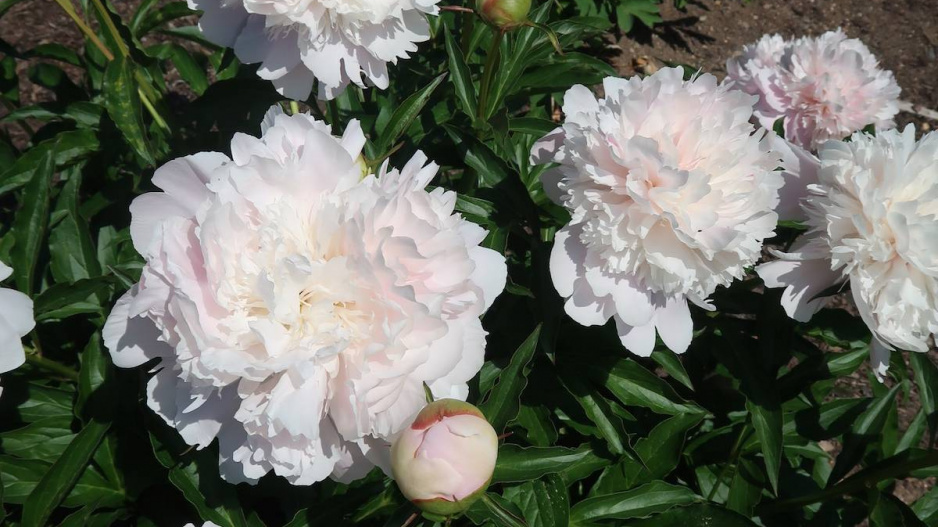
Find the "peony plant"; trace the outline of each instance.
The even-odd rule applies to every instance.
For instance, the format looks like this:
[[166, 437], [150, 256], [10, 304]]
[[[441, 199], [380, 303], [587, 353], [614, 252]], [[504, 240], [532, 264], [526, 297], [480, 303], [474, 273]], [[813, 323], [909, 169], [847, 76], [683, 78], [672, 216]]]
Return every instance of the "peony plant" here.
[[[228, 527], [373, 526], [377, 527], [842, 526], [936, 526], [938, 335], [938, 133], [905, 125], [922, 86], [897, 87], [916, 59], [896, 61], [874, 24], [853, 24], [819, 35], [765, 36], [728, 62], [726, 78], [690, 65], [658, 68], [609, 45], [673, 15], [660, 0], [574, 2], [390, 0], [148, 0], [27, 3], [0, 1], [0, 300], [0, 524], [18, 527], [134, 525]], [[675, 2], [674, 9], [752, 14], [762, 3]], [[709, 32], [689, 18], [653, 31], [667, 37], [677, 27]], [[903, 24], [903, 43], [924, 42], [916, 24]], [[760, 15], [759, 25], [789, 32], [797, 29]], [[631, 63], [644, 73], [624, 75], [618, 65]], [[901, 10], [931, 14], [914, 2]]]

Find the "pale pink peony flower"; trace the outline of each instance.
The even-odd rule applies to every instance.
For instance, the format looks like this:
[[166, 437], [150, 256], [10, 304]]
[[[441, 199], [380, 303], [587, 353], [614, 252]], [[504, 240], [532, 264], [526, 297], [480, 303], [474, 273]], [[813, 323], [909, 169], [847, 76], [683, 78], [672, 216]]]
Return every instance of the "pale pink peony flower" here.
[[790, 317], [805, 322], [826, 304], [839, 285], [849, 281], [852, 296], [863, 319], [875, 336], [871, 350], [877, 375], [881, 377], [888, 366], [888, 351], [895, 348], [926, 353], [934, 343], [938, 328], [938, 133], [932, 132], [916, 143], [913, 126], [909, 125], [903, 132], [888, 130], [875, 137], [860, 133], [854, 134], [849, 142], [831, 141], [821, 146], [819, 180], [803, 203], [810, 230], [786, 253], [778, 252], [779, 260], [758, 266], [757, 271], [768, 287], [785, 287], [782, 303]]
[[331, 100], [341, 94], [350, 82], [363, 87], [370, 84], [382, 89], [388, 86], [388, 63], [396, 64], [398, 59], [405, 59], [417, 49], [417, 43], [428, 40], [430, 35], [427, 15], [438, 15], [437, 0], [380, 0], [373, 2], [358, 0], [187, 0], [190, 8], [204, 11], [198, 25], [207, 39], [221, 46], [232, 47], [241, 62], [250, 64], [259, 63], [258, 76], [272, 82], [279, 93], [292, 99], [305, 100], [310, 96], [314, 82], [318, 83], [318, 98]]
[[681, 68], [665, 68], [646, 78], [607, 78], [604, 82], [605, 97], [599, 100], [584, 86], [573, 86], [564, 97], [565, 124], [534, 145], [534, 163], [559, 162], [542, 177], [549, 196], [571, 212], [572, 221], [557, 233], [550, 263], [553, 283], [565, 300], [566, 313], [583, 325], [601, 325], [614, 318], [622, 344], [637, 355], [648, 356], [654, 348], [656, 331], [669, 348], [681, 354], [691, 342], [693, 327], [687, 300], [709, 309], [707, 298], [719, 286], [727, 286], [759, 258], [764, 238], [772, 237], [778, 216], [774, 212], [782, 179], [776, 171], [780, 157], [769, 149], [768, 135], [751, 124], [753, 97], [717, 84], [714, 76], [705, 74], [685, 82]]
[[[10, 289], [0, 288], [0, 373], [4, 373], [17, 368], [25, 362], [25, 354], [21, 339], [30, 332], [35, 326], [33, 303], [29, 297], [21, 292]], [[5, 280], [11, 276], [12, 269], [0, 261], [0, 281]]]
[[357, 121], [352, 121], [341, 138], [331, 136], [328, 125], [307, 115], [287, 116], [275, 106], [264, 119], [261, 139], [239, 134], [232, 141], [232, 160], [219, 153], [202, 153], [170, 162], [157, 171], [152, 181], [164, 191], [140, 196], [131, 204], [133, 245], [147, 260], [139, 283], [118, 301], [103, 332], [115, 365], [132, 368], [159, 357], [148, 385], [148, 405], [181, 434], [188, 444], [204, 447], [219, 437], [222, 475], [229, 481], [255, 481], [271, 470], [297, 484], [310, 484], [330, 476], [345, 481], [364, 475], [375, 463], [388, 470], [389, 442], [425, 404], [423, 382], [441, 397], [466, 398], [468, 382], [483, 364], [485, 333], [478, 318], [505, 286], [506, 264], [500, 253], [478, 246], [487, 232], [453, 213], [457, 195], [442, 189], [424, 190], [438, 169], [419, 152], [400, 171], [383, 168], [377, 176], [367, 172], [360, 156], [365, 138]]
[[417, 416], [412, 424], [403, 430], [394, 443], [391, 453], [392, 474], [403, 495], [424, 511], [446, 516], [465, 511], [486, 489], [492, 477], [497, 459], [498, 439], [495, 431], [478, 408], [462, 401], [443, 399], [428, 404]]
[[897, 113], [900, 90], [891, 72], [880, 68], [877, 60], [859, 39], [850, 39], [839, 29], [814, 38], [807, 37], [785, 42], [779, 35], [766, 35], [759, 41], [744, 48], [743, 53], [727, 62], [728, 81], [737, 88], [760, 97], [754, 112], [762, 126], [771, 129], [778, 119], [782, 119], [785, 138], [808, 150], [815, 150], [826, 140], [843, 138], [872, 124], [880, 131], [895, 126], [893, 118]]

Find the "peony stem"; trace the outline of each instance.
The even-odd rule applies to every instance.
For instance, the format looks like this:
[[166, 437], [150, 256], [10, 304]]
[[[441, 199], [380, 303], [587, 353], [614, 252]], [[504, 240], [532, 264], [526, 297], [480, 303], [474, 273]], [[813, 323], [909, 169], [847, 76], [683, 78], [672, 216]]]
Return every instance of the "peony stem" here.
[[500, 53], [500, 47], [502, 39], [504, 35], [504, 30], [499, 30], [496, 34], [488, 53], [482, 80], [481, 80], [479, 100], [477, 115], [480, 120], [485, 121], [487, 118], [487, 108], [489, 93]]
[[707, 497], [707, 501], [712, 501], [717, 491], [724, 481], [731, 466], [736, 464], [739, 456], [740, 450], [745, 440], [749, 436], [750, 428], [750, 424], [748, 420], [744, 425], [734, 445], [731, 450], [728, 463], [722, 468]]
[[26, 356], [26, 362], [38, 368], [55, 373], [73, 382], [77, 382], [79, 379], [79, 375], [77, 371], [73, 369], [52, 360], [33, 354]]
[[[113, 52], [105, 45], [91, 28], [78, 15], [70, 0], [54, 0], [76, 24], [82, 32], [106, 58], [110, 62], [115, 59]], [[138, 92], [141, 98], [141, 102], [151, 115], [158, 126], [169, 132], [169, 126], [156, 110], [150, 99], [155, 99], [155, 93], [144, 88], [149, 88], [147, 81], [139, 72], [135, 70], [135, 77], [138, 83]], [[99, 0], [93, 0], [95, 6], [99, 11], [106, 24], [111, 32], [113, 37], [118, 44], [122, 56], [129, 57], [129, 52], [109, 14]]]
[[461, 12], [466, 13], [475, 13], [472, 9], [460, 6], [442, 6], [439, 8], [443, 11]]
[[414, 512], [407, 519], [401, 527], [408, 527], [418, 518], [419, 514], [420, 513]]

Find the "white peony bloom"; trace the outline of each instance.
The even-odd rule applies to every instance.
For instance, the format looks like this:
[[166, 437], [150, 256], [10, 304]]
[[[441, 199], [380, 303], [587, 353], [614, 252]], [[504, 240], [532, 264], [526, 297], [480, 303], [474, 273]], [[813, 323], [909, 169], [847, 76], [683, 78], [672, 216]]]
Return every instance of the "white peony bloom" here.
[[374, 2], [358, 0], [188, 0], [189, 7], [203, 12], [198, 25], [207, 39], [221, 46], [232, 47], [241, 63], [260, 63], [258, 74], [261, 78], [272, 81], [278, 92], [289, 98], [303, 100], [309, 97], [315, 82], [318, 82], [318, 98], [332, 99], [340, 95], [350, 81], [365, 88], [366, 82], [384, 90], [388, 85], [388, 64], [407, 57], [417, 49], [416, 43], [428, 40], [430, 35], [427, 15], [438, 14], [437, 0], [381, 0]]
[[888, 364], [888, 350], [894, 348], [927, 353], [938, 333], [938, 133], [932, 132], [916, 143], [913, 126], [909, 125], [903, 132], [888, 130], [875, 137], [860, 133], [854, 134], [849, 142], [833, 141], [824, 144], [819, 153], [821, 165], [817, 185], [809, 186], [810, 194], [802, 203], [811, 229], [786, 253], [777, 253], [780, 259], [760, 266], [756, 269], [768, 287], [785, 287], [782, 303], [787, 313], [796, 320], [806, 321], [825, 304], [838, 285], [849, 280], [852, 296], [863, 319], [874, 335], [873, 352], [877, 374], [881, 376]]
[[104, 340], [116, 365], [130, 368], [159, 357], [148, 385], [148, 404], [190, 444], [202, 447], [219, 437], [222, 475], [229, 481], [254, 481], [271, 470], [297, 484], [310, 484], [330, 476], [346, 481], [364, 475], [375, 463], [388, 469], [389, 441], [425, 406], [424, 382], [440, 397], [466, 398], [468, 382], [482, 366], [486, 334], [479, 317], [506, 285], [506, 263], [499, 253], [479, 246], [487, 231], [453, 213], [457, 195], [442, 189], [424, 190], [438, 169], [419, 152], [400, 171], [383, 168], [377, 176], [365, 171], [360, 154], [366, 140], [357, 121], [352, 121], [341, 138], [331, 136], [328, 125], [307, 115], [288, 116], [275, 107], [265, 118], [260, 139], [240, 134], [232, 140], [232, 160], [219, 153], [201, 153], [167, 163], [154, 174], [153, 182], [164, 191], [140, 196], [131, 205], [133, 243], [146, 260], [140, 281], [116, 303], [104, 330]]
[[[33, 302], [28, 296], [18, 291], [4, 288], [0, 288], [0, 373], [8, 372], [22, 365], [25, 361], [25, 354], [21, 339], [30, 332], [35, 326], [33, 307]], [[12, 269], [0, 261], [0, 281], [5, 280], [12, 275]]]
[[727, 61], [728, 80], [737, 88], [760, 97], [754, 112], [762, 126], [771, 129], [778, 119], [782, 119], [785, 137], [803, 148], [814, 150], [828, 139], [841, 139], [872, 124], [880, 131], [894, 126], [893, 118], [897, 113], [900, 90], [891, 72], [880, 68], [877, 60], [859, 39], [850, 39], [839, 29], [814, 38], [810, 36], [787, 42], [777, 35], [766, 35], [759, 41], [745, 47], [741, 55]]
[[574, 86], [564, 96], [565, 123], [534, 146], [533, 161], [537, 163], [555, 162], [560, 164], [542, 177], [549, 195], [572, 213], [572, 221], [557, 233], [550, 263], [553, 282], [559, 293], [566, 298], [566, 313], [583, 325], [601, 325], [613, 317], [623, 345], [638, 355], [648, 356], [654, 349], [656, 330], [670, 350], [684, 352], [692, 339], [692, 323], [687, 300], [708, 309], [707, 298], [717, 287], [731, 283], [759, 258], [764, 238], [772, 237], [778, 216], [773, 211], [783, 179], [776, 171], [780, 158], [770, 150], [768, 136], [750, 123], [754, 97], [718, 84], [714, 76], [705, 74], [685, 82], [681, 68], [665, 68], [646, 78], [607, 78], [604, 82], [605, 97], [599, 100], [584, 86]]

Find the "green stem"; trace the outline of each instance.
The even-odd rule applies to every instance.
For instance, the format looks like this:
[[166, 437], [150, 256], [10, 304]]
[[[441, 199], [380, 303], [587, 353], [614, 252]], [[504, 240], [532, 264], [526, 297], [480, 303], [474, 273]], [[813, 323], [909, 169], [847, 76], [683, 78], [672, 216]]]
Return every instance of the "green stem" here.
[[101, 0], [92, 0], [93, 5], [98, 12], [100, 16], [118, 47], [118, 50], [122, 56], [126, 58], [130, 55], [128, 46], [127, 46], [110, 16], [110, 12], [106, 9]]
[[69, 0], [55, 0], [57, 4], [61, 7], [76, 24], [85, 36], [98, 48], [108, 61], [114, 60], [114, 55], [103, 43], [89, 26], [80, 18]]
[[168, 124], [164, 121], [145, 94], [143, 90], [138, 86], [138, 93], [141, 99], [141, 102], [151, 115], [158, 126], [159, 126], [165, 130], [169, 130]]
[[290, 104], [291, 114], [295, 115], [300, 113], [300, 109], [298, 104], [297, 101], [295, 101], [291, 100], [289, 104]]
[[491, 85], [500, 54], [500, 47], [504, 34], [504, 30], [499, 30], [496, 34], [489, 49], [480, 86], [479, 104], [477, 114], [478, 119], [485, 121], [487, 118], [487, 109], [489, 93], [491, 89]]
[[79, 379], [79, 375], [77, 371], [59, 363], [37, 355], [26, 355], [26, 362], [38, 368], [55, 373], [70, 380], [76, 383]]
[[735, 466], [738, 461], [741, 448], [745, 440], [748, 436], [750, 432], [750, 425], [748, 419], [742, 429], [734, 445], [731, 450], [728, 463], [724, 466], [707, 497], [707, 501], [712, 501], [717, 491], [724, 481], [731, 466]]

